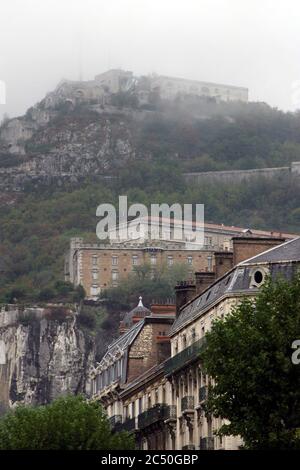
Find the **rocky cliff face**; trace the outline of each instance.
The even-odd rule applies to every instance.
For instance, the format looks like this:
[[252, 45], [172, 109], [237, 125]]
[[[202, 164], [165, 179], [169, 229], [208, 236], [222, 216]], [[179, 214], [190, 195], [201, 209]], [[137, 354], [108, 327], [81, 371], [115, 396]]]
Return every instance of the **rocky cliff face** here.
[[0, 313], [0, 402], [4, 407], [11, 406], [17, 403], [32, 404], [45, 404], [62, 394], [89, 393], [89, 372], [94, 362], [95, 350], [93, 340], [81, 329], [77, 326], [75, 313], [71, 311], [64, 311], [62, 317], [62, 311], [46, 308], [18, 309], [11, 306], [2, 309]]
[[30, 180], [44, 182], [52, 178], [59, 178], [63, 181], [67, 178], [75, 178], [93, 175], [103, 175], [111, 169], [117, 169], [125, 166], [128, 161], [136, 157], [135, 142], [135, 131], [131, 116], [119, 114], [113, 114], [105, 115], [88, 107], [80, 107], [80, 110], [70, 110], [66, 112], [53, 111], [47, 114], [47, 119], [39, 120], [31, 118], [36, 115], [31, 113], [24, 117], [11, 120], [0, 129], [0, 187], [5, 190], [22, 190], [26, 182]]

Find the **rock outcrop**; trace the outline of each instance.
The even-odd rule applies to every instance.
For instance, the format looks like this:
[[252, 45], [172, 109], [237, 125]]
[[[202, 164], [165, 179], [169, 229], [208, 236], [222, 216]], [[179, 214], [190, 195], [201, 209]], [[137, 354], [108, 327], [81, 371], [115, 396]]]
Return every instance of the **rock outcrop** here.
[[77, 325], [75, 312], [61, 307], [35, 308], [29, 308], [21, 309], [11, 305], [2, 308], [0, 312], [0, 404], [4, 407], [13, 406], [17, 403], [32, 404], [45, 404], [62, 394], [89, 394], [89, 371], [94, 363], [95, 355], [95, 348], [93, 339]]

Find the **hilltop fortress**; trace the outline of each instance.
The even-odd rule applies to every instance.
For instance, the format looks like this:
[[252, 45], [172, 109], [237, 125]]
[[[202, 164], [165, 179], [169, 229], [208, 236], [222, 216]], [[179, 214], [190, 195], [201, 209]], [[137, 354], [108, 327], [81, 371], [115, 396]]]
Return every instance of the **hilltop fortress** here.
[[112, 69], [96, 76], [94, 80], [88, 81], [73, 81], [63, 80], [58, 86], [54, 92], [47, 95], [45, 102], [46, 108], [50, 108], [57, 105], [59, 101], [63, 100], [80, 101], [84, 102], [89, 101], [99, 104], [105, 105], [111, 103], [111, 95], [122, 93], [134, 94], [140, 106], [150, 104], [158, 98], [171, 101], [177, 98], [191, 95], [212, 98], [218, 101], [237, 101], [248, 102], [248, 88], [187, 79], [165, 76], [154, 74], [143, 76], [135, 76], [132, 71], [126, 71], [119, 69]]

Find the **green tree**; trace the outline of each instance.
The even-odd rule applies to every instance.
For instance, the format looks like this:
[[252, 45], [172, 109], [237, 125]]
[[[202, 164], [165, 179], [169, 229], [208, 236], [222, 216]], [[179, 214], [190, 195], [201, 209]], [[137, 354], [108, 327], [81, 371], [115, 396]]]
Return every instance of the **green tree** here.
[[108, 420], [100, 404], [93, 402], [88, 402], [81, 396], [70, 396], [60, 398], [45, 406], [29, 407], [19, 406], [14, 411], [10, 411], [0, 418], [0, 449], [5, 450], [125, 450], [134, 448], [133, 438], [126, 432], [115, 434], [111, 432]]
[[291, 358], [293, 351], [292, 342], [300, 337], [300, 275], [290, 282], [280, 279], [275, 282], [267, 281], [255, 300], [244, 299], [224, 320], [217, 320], [206, 337], [206, 346], [202, 356], [205, 371], [213, 380], [210, 388], [207, 405], [207, 412], [224, 419], [229, 420], [230, 424], [223, 425], [218, 433], [222, 435], [241, 435], [247, 449], [286, 449], [300, 448], [300, 365], [293, 365]]

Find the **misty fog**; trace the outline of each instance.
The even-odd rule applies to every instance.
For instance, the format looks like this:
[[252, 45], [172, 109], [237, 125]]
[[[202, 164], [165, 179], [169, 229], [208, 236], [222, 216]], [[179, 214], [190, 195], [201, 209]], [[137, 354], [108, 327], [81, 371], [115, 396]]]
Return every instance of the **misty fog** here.
[[300, 5], [296, 0], [191, 0], [42, 0], [0, 0], [0, 80], [6, 84], [6, 104], [0, 104], [0, 119], [5, 112], [12, 116], [24, 113], [28, 107], [43, 98], [45, 94], [53, 89], [62, 78], [87, 80], [110, 68], [121, 68], [132, 71], [137, 75], [155, 72], [161, 74], [248, 87], [250, 100], [266, 102], [273, 106], [286, 110], [294, 110], [299, 107], [300, 71], [299, 51], [300, 42], [299, 27]]

